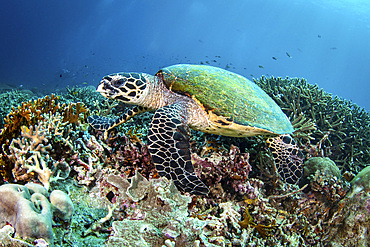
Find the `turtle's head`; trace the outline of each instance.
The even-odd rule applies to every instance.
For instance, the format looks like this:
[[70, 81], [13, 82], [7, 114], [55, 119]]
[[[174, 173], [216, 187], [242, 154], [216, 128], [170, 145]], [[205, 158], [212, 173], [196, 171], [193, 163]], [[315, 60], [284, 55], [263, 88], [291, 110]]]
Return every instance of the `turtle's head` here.
[[148, 81], [152, 76], [148, 74], [142, 73], [116, 73], [105, 76], [97, 87], [97, 91], [101, 93], [104, 97], [121, 101], [130, 104], [136, 104], [142, 101], [142, 98], [145, 97]]

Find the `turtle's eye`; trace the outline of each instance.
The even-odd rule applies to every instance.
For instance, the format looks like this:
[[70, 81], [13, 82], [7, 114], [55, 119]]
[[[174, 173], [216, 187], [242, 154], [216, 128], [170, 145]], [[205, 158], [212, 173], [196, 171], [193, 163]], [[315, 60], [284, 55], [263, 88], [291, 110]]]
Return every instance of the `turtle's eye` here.
[[112, 81], [112, 85], [115, 87], [119, 87], [123, 85], [127, 80], [126, 78], [122, 78], [117, 80]]

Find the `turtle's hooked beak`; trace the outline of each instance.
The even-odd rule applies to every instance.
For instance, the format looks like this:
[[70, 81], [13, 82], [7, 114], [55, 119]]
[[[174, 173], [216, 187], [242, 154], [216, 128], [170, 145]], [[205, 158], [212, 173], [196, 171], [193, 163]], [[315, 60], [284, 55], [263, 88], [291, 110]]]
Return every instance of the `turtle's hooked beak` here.
[[101, 93], [101, 94], [106, 92], [107, 91], [103, 89], [104, 85], [104, 81], [101, 81], [96, 90], [97, 92]]
[[107, 98], [113, 98], [112, 96], [116, 94], [117, 94], [118, 90], [111, 86], [111, 85], [109, 81], [105, 79], [103, 79], [98, 86], [96, 90], [98, 92], [103, 96]]

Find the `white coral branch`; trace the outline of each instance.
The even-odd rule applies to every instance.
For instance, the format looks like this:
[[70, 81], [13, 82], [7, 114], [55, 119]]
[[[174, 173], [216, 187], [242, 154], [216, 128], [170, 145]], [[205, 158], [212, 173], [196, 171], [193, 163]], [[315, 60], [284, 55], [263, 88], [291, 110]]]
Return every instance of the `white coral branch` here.
[[[49, 181], [52, 174], [52, 171], [48, 168], [47, 164], [43, 158], [41, 156], [40, 152], [34, 152], [34, 153], [26, 162], [30, 164], [24, 164], [24, 168], [28, 169], [26, 173], [35, 172], [38, 174], [38, 178], [39, 180], [44, 186], [47, 190], [49, 189], [50, 181]], [[30, 165], [33, 164], [35, 165]]]

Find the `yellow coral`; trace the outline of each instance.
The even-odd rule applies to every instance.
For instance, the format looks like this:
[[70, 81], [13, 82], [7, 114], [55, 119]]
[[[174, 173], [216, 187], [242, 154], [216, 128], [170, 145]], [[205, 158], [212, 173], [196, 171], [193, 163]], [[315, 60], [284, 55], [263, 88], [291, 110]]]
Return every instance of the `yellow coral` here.
[[249, 226], [254, 227], [263, 238], [265, 238], [271, 236], [271, 232], [277, 228], [277, 225], [275, 220], [274, 220], [268, 225], [258, 224], [254, 222], [252, 217], [249, 212], [248, 208], [245, 208], [244, 215], [243, 213], [244, 220], [238, 222], [241, 227], [242, 228], [246, 228]]
[[86, 119], [88, 115], [88, 110], [82, 102], [79, 102], [75, 103], [71, 103], [67, 105], [63, 104], [62, 107], [63, 111], [62, 116], [63, 114], [63, 122], [68, 122], [74, 124], [80, 124], [80, 120], [82, 120], [80, 117], [80, 113], [83, 113], [83, 119]]
[[[31, 137], [35, 147], [38, 146], [47, 140], [43, 133], [51, 133], [50, 130], [54, 131], [56, 135], [61, 135], [63, 132], [64, 123], [78, 124], [82, 121], [85, 121], [88, 116], [89, 112], [85, 105], [81, 102], [60, 105], [58, 102], [59, 96], [52, 94], [50, 96], [46, 96], [32, 101], [24, 102], [16, 108], [12, 108], [12, 110], [6, 117], [4, 127], [0, 133], [0, 145], [2, 148], [0, 151], [0, 179], [4, 179], [11, 182], [14, 179], [12, 173], [8, 171], [13, 170], [15, 164], [14, 160], [8, 158], [9, 148], [12, 140], [16, 139], [22, 135]], [[37, 127], [31, 127], [43, 120], [48, 121], [48, 127], [42, 131], [35, 129]], [[38, 132], [40, 136], [35, 136], [33, 132]], [[80, 113], [84, 113], [81, 118]], [[63, 117], [61, 122], [61, 116]]]

